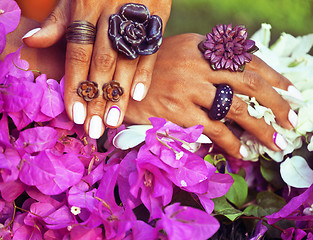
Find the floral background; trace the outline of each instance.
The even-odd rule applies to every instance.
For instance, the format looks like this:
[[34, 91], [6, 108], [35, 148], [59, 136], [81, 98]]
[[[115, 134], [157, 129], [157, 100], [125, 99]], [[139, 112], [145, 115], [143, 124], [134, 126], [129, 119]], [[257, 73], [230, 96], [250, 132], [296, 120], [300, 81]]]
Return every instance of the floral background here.
[[[202, 135], [203, 126], [196, 126], [185, 129], [163, 119], [151, 118], [151, 126], [122, 126], [116, 130], [107, 130], [99, 142], [89, 138], [81, 127], [69, 121], [64, 111], [63, 94], [63, 79], [50, 79], [43, 73], [35, 78], [26, 61], [20, 58], [21, 49], [8, 55], [0, 64], [0, 231], [1, 239], [208, 239], [313, 239], [313, 166], [312, 157], [313, 143], [312, 139], [313, 125], [313, 58], [308, 54], [313, 44], [313, 34], [297, 37], [284, 33], [270, 46], [271, 24], [262, 24], [260, 29], [252, 36], [260, 50], [257, 54], [275, 69], [290, 79], [302, 93], [302, 97], [295, 99], [283, 90], [276, 89], [291, 105], [299, 117], [298, 128], [288, 131], [278, 126], [270, 109], [265, 108], [246, 96], [239, 96], [249, 104], [249, 113], [258, 118], [262, 117], [287, 139], [289, 145], [285, 151], [278, 153], [272, 152], [247, 133], [243, 134], [241, 140], [249, 149], [249, 157], [244, 161], [220, 154], [208, 138]], [[6, 42], [5, 36], [17, 27], [20, 17], [20, 11], [14, 0], [0, 1], [0, 53], [4, 49]]]

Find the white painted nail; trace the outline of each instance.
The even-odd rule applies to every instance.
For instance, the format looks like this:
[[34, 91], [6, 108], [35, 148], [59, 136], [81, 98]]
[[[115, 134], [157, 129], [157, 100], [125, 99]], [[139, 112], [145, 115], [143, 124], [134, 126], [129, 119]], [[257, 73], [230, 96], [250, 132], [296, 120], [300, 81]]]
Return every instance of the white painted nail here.
[[282, 150], [286, 149], [287, 145], [287, 141], [285, 140], [283, 136], [276, 132], [275, 132], [273, 136], [274, 143]]
[[80, 102], [75, 102], [73, 106], [73, 119], [76, 124], [83, 124], [85, 120], [86, 116], [86, 113], [84, 105]]
[[288, 114], [288, 119], [292, 126], [295, 128], [297, 127], [298, 120], [298, 116], [297, 115], [291, 108]]
[[34, 29], [33, 29], [26, 33], [22, 38], [23, 39], [33, 36], [34, 34], [41, 30], [41, 28], [36, 28]]
[[288, 92], [295, 98], [299, 100], [303, 101], [303, 97], [301, 93], [295, 86], [291, 85], [288, 87]]
[[97, 139], [101, 137], [101, 135], [103, 127], [102, 118], [96, 115], [91, 118], [89, 126], [89, 134], [90, 138]]
[[118, 122], [119, 122], [120, 114], [120, 109], [116, 106], [112, 106], [109, 111], [106, 119], [106, 124], [113, 127], [117, 126]]
[[247, 148], [243, 145], [242, 144], [239, 151], [242, 157], [244, 158], [248, 157], [248, 152]]
[[141, 101], [143, 99], [145, 91], [145, 87], [143, 83], [138, 83], [135, 88], [134, 91], [133, 95], [133, 99], [137, 101]]

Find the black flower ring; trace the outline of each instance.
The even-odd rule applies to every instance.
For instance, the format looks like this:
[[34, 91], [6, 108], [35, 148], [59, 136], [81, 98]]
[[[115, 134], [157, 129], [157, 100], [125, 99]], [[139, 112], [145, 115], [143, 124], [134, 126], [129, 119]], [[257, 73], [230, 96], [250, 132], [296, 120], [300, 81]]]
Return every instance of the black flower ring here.
[[109, 28], [108, 33], [109, 37], [112, 41], [114, 49], [126, 55], [130, 59], [134, 59], [138, 57], [138, 55], [149, 55], [157, 52], [162, 42], [162, 21], [160, 17], [156, 15], [151, 16], [148, 9], [145, 5], [129, 3], [122, 6], [120, 10], [119, 14], [114, 14], [110, 16], [109, 21]]
[[229, 85], [225, 84], [221, 84], [217, 86], [216, 94], [211, 108], [208, 113], [209, 117], [213, 120], [220, 120], [224, 118], [227, 114], [231, 106], [233, 97], [233, 91], [231, 87]]
[[236, 25], [233, 29], [231, 24], [228, 25], [218, 25], [212, 28], [212, 32], [206, 35], [207, 39], [203, 41], [198, 45], [199, 49], [203, 52], [204, 58], [208, 60], [213, 70], [226, 69], [230, 71], [243, 71], [246, 63], [250, 62], [252, 59], [250, 53], [255, 53], [258, 49], [253, 40], [247, 39], [248, 34], [246, 28], [242, 25]]

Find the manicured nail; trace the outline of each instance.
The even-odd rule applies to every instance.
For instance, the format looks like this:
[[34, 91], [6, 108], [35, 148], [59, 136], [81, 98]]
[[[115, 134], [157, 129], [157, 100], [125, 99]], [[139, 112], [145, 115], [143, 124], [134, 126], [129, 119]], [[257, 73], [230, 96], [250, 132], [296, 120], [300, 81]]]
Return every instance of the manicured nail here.
[[275, 132], [273, 136], [273, 140], [276, 145], [282, 150], [286, 149], [287, 145], [287, 141], [285, 140], [283, 136], [276, 132]]
[[41, 30], [41, 28], [36, 28], [34, 29], [33, 29], [26, 33], [22, 38], [23, 39], [33, 36], [34, 34]]
[[243, 145], [242, 144], [239, 151], [242, 157], [244, 158], [248, 157], [248, 152], [247, 148]]
[[133, 95], [133, 99], [137, 101], [141, 101], [143, 99], [145, 90], [145, 87], [143, 83], [138, 83], [135, 88], [134, 91]]
[[295, 86], [291, 85], [288, 87], [288, 92], [295, 98], [299, 100], [303, 101], [303, 97], [301, 93]]
[[103, 125], [101, 117], [100, 117], [96, 115], [91, 118], [89, 126], [89, 134], [90, 138], [97, 139], [101, 137], [102, 129], [103, 129]]
[[288, 114], [288, 119], [292, 126], [295, 128], [297, 127], [298, 120], [298, 116], [297, 115], [291, 108]]
[[76, 124], [83, 124], [85, 120], [86, 116], [86, 113], [84, 105], [80, 102], [75, 102], [73, 106], [73, 119]]
[[119, 122], [120, 114], [120, 109], [116, 106], [112, 106], [109, 111], [106, 119], [106, 124], [113, 127], [117, 126], [118, 122]]

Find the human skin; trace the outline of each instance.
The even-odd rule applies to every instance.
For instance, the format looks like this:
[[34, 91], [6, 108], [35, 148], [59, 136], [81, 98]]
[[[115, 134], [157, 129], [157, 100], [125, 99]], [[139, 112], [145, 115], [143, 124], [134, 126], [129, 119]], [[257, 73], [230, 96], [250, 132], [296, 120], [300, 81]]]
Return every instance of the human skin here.
[[[125, 118], [125, 123], [134, 124], [149, 124], [149, 117], [161, 117], [187, 128], [199, 124], [204, 126], [204, 132], [212, 141], [234, 157], [241, 158], [244, 154], [242, 146], [238, 138], [220, 121], [211, 120], [207, 115], [207, 111], [211, 108], [216, 90], [214, 84], [226, 83], [232, 86], [234, 92], [254, 97], [263, 105], [271, 108], [276, 117], [277, 122], [283, 127], [289, 129], [293, 127], [288, 117], [291, 110], [289, 105], [272, 87], [277, 87], [287, 91], [292, 84], [286, 78], [276, 72], [256, 56], [252, 56], [252, 61], [246, 65], [244, 72], [215, 71], [210, 68], [209, 64], [203, 57], [197, 46], [205, 37], [198, 34], [189, 33], [166, 38], [163, 42], [154, 69], [150, 88], [144, 100], [140, 102], [130, 99]], [[274, 129], [262, 119], [257, 119], [249, 115], [246, 103], [234, 95], [232, 106], [226, 117], [240, 125], [244, 129], [257, 137], [261, 142], [272, 150], [279, 151], [280, 149], [273, 140]], [[30, 69], [36, 69], [47, 74], [49, 78], [60, 79], [64, 72], [65, 51], [61, 44], [46, 49], [22, 48], [22, 58], [30, 62]], [[38, 24], [23, 17], [17, 30], [8, 35], [7, 47], [1, 56], [2, 60], [5, 55], [16, 50], [22, 43], [18, 41], [25, 31]], [[86, 133], [89, 130], [85, 128]]]
[[[108, 37], [108, 20], [111, 15], [119, 12], [120, 7], [129, 2], [128, 0], [60, 0], [55, 8], [41, 26], [41, 30], [30, 36], [24, 37], [23, 41], [27, 46], [37, 48], [43, 48], [50, 47], [61, 39], [70, 23], [76, 20], [85, 20], [97, 26], [97, 30], [96, 39], [94, 44], [80, 44], [68, 42], [67, 44], [65, 62], [65, 90], [64, 99], [66, 106], [66, 110], [70, 119], [79, 124], [84, 124], [87, 131], [92, 138], [99, 138], [105, 129], [105, 125], [113, 128], [118, 126], [122, 123], [127, 107], [130, 96], [138, 101], [145, 97], [150, 85], [152, 73], [157, 56], [157, 53], [146, 56], [140, 56], [136, 59], [130, 60], [123, 55], [116, 52], [112, 47], [111, 41]], [[75, 93], [82, 81], [88, 79], [97, 83], [100, 91], [100, 95], [102, 95], [102, 86], [112, 80], [118, 81], [124, 89], [124, 94], [118, 102], [107, 101], [102, 98], [98, 98], [93, 101], [87, 103]], [[139, 0], [133, 0], [132, 3], [145, 4], [148, 8], [151, 15], [157, 15], [163, 20], [163, 32], [170, 14], [171, 4], [171, 0], [153, 0], [149, 1]], [[138, 83], [143, 84], [144, 88], [138, 96], [134, 95], [135, 89]], [[110, 121], [108, 115], [113, 106], [119, 108], [119, 114], [110, 115]], [[99, 118], [104, 121], [91, 121]], [[74, 105], [80, 107], [75, 109]]]

